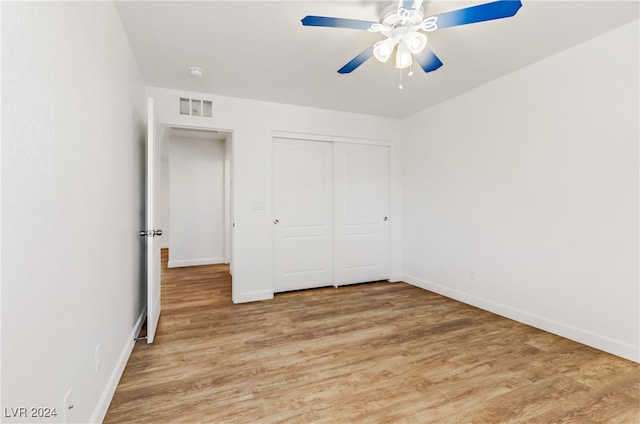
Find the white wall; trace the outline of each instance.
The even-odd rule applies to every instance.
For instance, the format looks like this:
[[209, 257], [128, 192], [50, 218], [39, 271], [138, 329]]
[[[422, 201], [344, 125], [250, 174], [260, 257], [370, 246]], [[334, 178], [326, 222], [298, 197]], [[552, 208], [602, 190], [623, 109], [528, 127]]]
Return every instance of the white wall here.
[[639, 362], [639, 175], [638, 168], [639, 119], [638, 20], [618, 29], [410, 117], [406, 121], [409, 130], [403, 153], [403, 268], [405, 281], [525, 322]]
[[[278, 131], [391, 141], [391, 227], [391, 247], [395, 254], [392, 260], [392, 274], [400, 276], [400, 218], [399, 207], [401, 196], [397, 139], [401, 128], [399, 120], [394, 119], [233, 98], [148, 87], [147, 94], [155, 99], [159, 123], [179, 126], [189, 125], [229, 131], [233, 132], [232, 154], [233, 212], [235, 225], [232, 252], [233, 277], [233, 301], [238, 302], [268, 299], [274, 295], [271, 283], [272, 269], [271, 163], [271, 144], [273, 131]], [[214, 99], [214, 119], [184, 117], [178, 116], [177, 101], [179, 95], [197, 98], [209, 97]], [[265, 202], [265, 210], [253, 210], [253, 202]]]
[[[52, 419], [2, 418], [6, 422], [64, 422], [64, 395], [71, 387], [74, 407], [68, 422], [85, 422], [102, 419], [133, 344], [133, 330], [143, 308], [140, 228], [144, 228], [142, 210], [144, 135], [144, 86], [113, 3], [77, 2], [41, 3], [23, 2], [2, 2], [2, 408], [36, 406], [56, 408], [59, 416]], [[94, 356], [97, 345], [102, 345], [101, 366], [97, 371]]]
[[169, 182], [169, 202], [171, 235], [168, 267], [174, 267], [224, 263], [224, 175], [225, 141], [201, 137], [172, 135], [170, 139]]

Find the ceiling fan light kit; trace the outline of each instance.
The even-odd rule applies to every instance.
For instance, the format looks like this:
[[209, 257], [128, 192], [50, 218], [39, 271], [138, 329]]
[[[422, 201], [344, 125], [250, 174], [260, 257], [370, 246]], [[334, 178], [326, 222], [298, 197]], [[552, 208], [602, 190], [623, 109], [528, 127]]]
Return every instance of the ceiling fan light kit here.
[[375, 58], [379, 61], [385, 63], [390, 58], [396, 45], [395, 40], [388, 38], [385, 40], [377, 42], [374, 46], [373, 53]]
[[412, 54], [417, 54], [421, 52], [426, 47], [427, 43], [427, 35], [417, 32], [408, 32], [403, 38], [402, 43], [406, 44]]
[[379, 33], [386, 38], [376, 43], [362, 52], [337, 71], [342, 74], [350, 73], [372, 57], [383, 63], [387, 62], [395, 50], [396, 54], [395, 66], [399, 69], [409, 68], [409, 75], [413, 74], [411, 66], [415, 60], [425, 72], [433, 72], [442, 66], [442, 62], [428, 46], [427, 36], [423, 33], [445, 28], [504, 18], [514, 16], [522, 5], [520, 0], [501, 0], [442, 13], [425, 18], [422, 6], [423, 0], [399, 0], [397, 5], [392, 5], [383, 12], [381, 22], [376, 22], [360, 20], [309, 15], [301, 20], [303, 26], [312, 26], [346, 28]]
[[413, 60], [411, 52], [404, 42], [400, 42], [397, 47], [396, 62], [396, 68], [400, 69], [404, 69], [409, 67], [413, 62]]
[[[424, 17], [421, 7], [421, 1], [417, 1], [411, 4], [412, 9], [406, 9], [402, 1], [397, 8], [390, 6], [383, 14], [382, 23], [376, 23], [371, 25], [368, 31], [373, 32], [378, 32], [388, 38], [375, 44], [373, 52], [375, 58], [381, 62], [386, 62], [397, 47], [396, 60], [396, 68], [400, 69], [404, 69], [410, 66], [413, 62], [412, 54], [417, 54], [423, 51], [427, 44], [427, 36], [417, 30], [423, 29]], [[429, 25], [429, 30], [434, 30], [433, 25]]]

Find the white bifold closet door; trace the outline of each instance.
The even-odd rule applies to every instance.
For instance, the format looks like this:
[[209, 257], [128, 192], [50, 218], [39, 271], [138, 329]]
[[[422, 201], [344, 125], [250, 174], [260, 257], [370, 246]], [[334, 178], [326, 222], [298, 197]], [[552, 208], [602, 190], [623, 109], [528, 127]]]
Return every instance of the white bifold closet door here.
[[388, 199], [389, 184], [388, 146], [286, 139], [276, 139], [273, 144], [273, 181], [274, 243], [273, 278], [274, 292], [279, 292], [325, 286], [348, 284], [388, 279], [389, 244]]

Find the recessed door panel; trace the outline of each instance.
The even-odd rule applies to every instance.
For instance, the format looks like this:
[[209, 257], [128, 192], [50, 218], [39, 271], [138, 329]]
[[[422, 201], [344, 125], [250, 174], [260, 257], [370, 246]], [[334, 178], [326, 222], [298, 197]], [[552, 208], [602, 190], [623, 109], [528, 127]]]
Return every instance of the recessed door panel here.
[[380, 236], [378, 232], [368, 233], [345, 234], [343, 238], [343, 251], [345, 255], [343, 262], [345, 271], [351, 271], [375, 268], [383, 261], [383, 250], [380, 241]]
[[298, 145], [282, 149], [281, 181], [282, 187], [282, 211], [279, 217], [289, 227], [299, 226], [303, 227], [326, 226], [328, 219], [326, 215], [328, 202], [327, 177], [326, 173], [328, 162], [331, 158], [326, 157], [327, 152], [323, 152], [322, 147], [326, 148], [326, 142], [320, 146]]
[[373, 225], [379, 222], [381, 210], [380, 186], [382, 177], [378, 168], [379, 158], [378, 145], [374, 151], [363, 150], [355, 145], [347, 145], [341, 144], [337, 154], [340, 154], [340, 150], [346, 150], [341, 159], [341, 169], [336, 168], [336, 172], [341, 172], [343, 186], [338, 188], [337, 193], [342, 193], [344, 205], [344, 224], [349, 226], [358, 225]]

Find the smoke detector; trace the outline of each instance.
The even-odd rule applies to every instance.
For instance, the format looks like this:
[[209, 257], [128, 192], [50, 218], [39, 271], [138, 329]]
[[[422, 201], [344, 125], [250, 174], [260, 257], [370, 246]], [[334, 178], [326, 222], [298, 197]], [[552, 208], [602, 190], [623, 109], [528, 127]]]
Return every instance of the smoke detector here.
[[202, 77], [204, 73], [204, 71], [200, 68], [196, 67], [192, 67], [190, 68], [189, 69], [189, 74], [194, 77]]

